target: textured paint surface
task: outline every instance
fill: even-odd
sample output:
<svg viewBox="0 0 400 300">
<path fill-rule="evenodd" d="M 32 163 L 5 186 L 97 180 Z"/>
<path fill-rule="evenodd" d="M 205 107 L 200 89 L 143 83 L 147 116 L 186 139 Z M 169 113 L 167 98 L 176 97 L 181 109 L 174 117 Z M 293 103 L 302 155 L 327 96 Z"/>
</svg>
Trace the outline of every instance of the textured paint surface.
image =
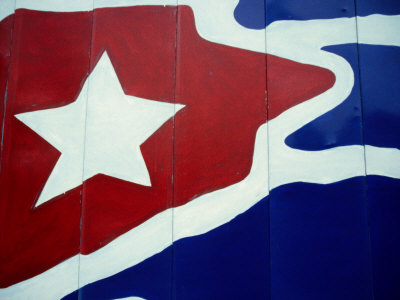
<svg viewBox="0 0 400 300">
<path fill-rule="evenodd" d="M 177 102 L 186 105 L 175 122 L 174 185 L 174 206 L 179 206 L 191 200 L 194 196 L 226 186 L 243 179 L 249 172 L 256 130 L 266 119 L 265 84 L 265 55 L 237 50 L 208 43 L 197 36 L 193 24 L 193 18 L 189 8 L 183 8 L 181 12 L 182 29 L 179 38 L 182 46 L 179 58 L 187 73 L 179 68 Z M 175 21 L 173 8 L 146 8 L 134 7 L 99 11 L 94 16 L 95 23 L 92 51 L 93 69 L 100 55 L 105 49 L 116 68 L 125 93 L 148 99 L 158 99 L 172 102 L 174 91 L 173 78 Z M 141 185 L 100 174 L 85 181 L 82 220 L 81 254 L 91 253 L 121 234 L 172 205 L 172 121 L 168 121 L 141 146 L 151 178 L 151 188 Z M 323 91 L 331 86 L 334 78 L 329 71 L 307 65 L 299 64 L 271 56 L 271 68 L 275 74 L 270 80 L 272 103 L 276 103 L 273 117 L 289 107 Z M 59 246 L 33 222 L 30 228 L 45 240 L 25 248 L 39 261 L 35 264 L 42 267 L 50 263 L 56 263 L 68 257 L 53 248 Z M 66 218 L 79 216 L 73 203 L 79 204 L 81 188 L 77 187 L 58 197 L 61 201 L 50 201 L 47 205 Z M 144 21 L 131 17 L 131 13 L 146 16 L 146 22 L 156 23 L 158 27 L 149 29 L 160 46 L 153 48 L 154 53 L 148 50 L 140 35 L 132 34 L 135 28 L 142 26 Z M 27 22 L 36 22 L 37 26 L 23 29 L 41 32 L 40 26 L 46 26 L 59 14 L 21 11 L 19 17 Z M 43 151 L 56 151 L 53 146 L 44 143 L 43 139 L 12 116 L 28 110 L 23 107 L 9 112 L 11 123 L 23 127 L 26 133 L 19 135 L 32 139 L 33 147 L 42 142 Z M 36 110 L 43 86 L 30 84 L 29 96 L 17 96 L 28 104 L 30 98 Z M 20 254 L 13 251 L 16 235 L 10 233 L 5 236 L 10 248 L 8 256 L 9 269 L 13 269 L 13 256 L 20 261 Z M 52 226 L 55 233 L 61 230 L 75 232 L 79 231 L 79 221 L 66 223 L 60 220 Z M 116 46 L 121 43 L 119 35 L 140 39 L 130 44 L 138 50 L 125 50 Z M 45 95 L 50 99 L 75 99 L 65 89 L 56 89 L 53 95 Z M 61 245 L 66 253 L 77 253 L 76 239 L 66 240 Z M 39 72 L 35 77 L 47 78 L 40 67 L 35 67 L 35 60 L 26 72 L 18 71 L 18 75 Z M 29 207 L 41 191 L 37 186 L 30 196 L 17 196 Z M 228 71 L 220 71 L 227 62 L 222 61 L 223 57 L 235 57 Z M 25 158 L 26 168 L 30 168 L 29 163 L 39 168 L 35 154 L 30 152 L 31 161 Z M 25 276 L 35 272 L 36 266 L 26 262 Z M 53 69 L 59 53 L 45 57 L 54 61 L 45 62 Z M 74 24 L 79 21 L 75 13 L 62 16 Z M 64 101 L 49 104 L 43 103 L 41 109 L 68 104 Z M 19 245 L 29 244 L 32 236 L 20 236 Z M 6 183 L 5 193 L 23 192 Z M 124 20 L 124 15 L 127 22 L 134 22 L 124 26 L 126 33 L 115 25 Z M 85 74 L 78 74 L 79 69 L 75 69 L 76 75 L 62 74 L 85 80 Z M 29 88 L 17 86 L 14 93 L 27 93 Z M 142 55 L 129 56 L 130 51 L 141 51 Z M 63 210 L 57 208 L 65 200 L 68 207 Z M 17 224 L 15 230 L 24 230 L 24 225 Z M 50 162 L 47 157 L 48 166 L 43 172 L 49 174 Z M 228 130 L 234 130 L 237 135 L 227 135 Z M 85 14 L 79 13 L 78 17 L 87 20 Z M 32 213 L 27 209 L 27 219 L 31 218 Z M 20 34 L 22 42 L 29 37 Z M 189 46 L 194 46 L 197 52 L 190 51 Z M 33 213 L 43 210 L 39 205 Z M 259 100 L 248 105 L 249 99 Z M 131 73 L 132 68 L 136 70 L 137 76 Z M 16 158 L 18 145 L 13 150 Z M 15 220 L 9 210 L 8 217 Z M 164 34 L 168 27 L 170 35 Z M 159 90 L 153 88 L 155 81 Z M 14 79 L 15 84 L 23 80 Z M 24 259 L 32 260 L 28 254 Z M 20 216 L 20 209 L 14 212 Z M 82 64 L 78 59 L 73 63 Z M 157 22 L 152 21 L 152 17 L 157 18 Z M 147 55 L 147 60 L 143 60 L 143 55 Z M 310 81 L 306 89 L 302 87 Z M 14 100 L 16 106 L 21 104 Z M 42 217 L 40 223 L 47 218 Z M 153 35 L 158 32 L 160 37 Z"/>
<path fill-rule="evenodd" d="M 400 43 L 397 32 L 400 25 L 400 7 L 396 1 L 320 1 L 188 0 L 120 1 L 96 0 L 59 2 L 18 0 L 0 4 L 0 107 L 2 131 L 0 182 L 0 298 L 12 299 L 398 299 L 400 235 L 399 227 L 400 129 L 399 85 Z"/>
<path fill-rule="evenodd" d="M 372 299 L 372 292 L 367 219 L 363 186 L 364 178 L 358 178 L 325 186 L 300 183 L 293 184 L 282 189 L 278 188 L 270 193 L 271 259 L 271 298 L 288 299 Z"/>
</svg>

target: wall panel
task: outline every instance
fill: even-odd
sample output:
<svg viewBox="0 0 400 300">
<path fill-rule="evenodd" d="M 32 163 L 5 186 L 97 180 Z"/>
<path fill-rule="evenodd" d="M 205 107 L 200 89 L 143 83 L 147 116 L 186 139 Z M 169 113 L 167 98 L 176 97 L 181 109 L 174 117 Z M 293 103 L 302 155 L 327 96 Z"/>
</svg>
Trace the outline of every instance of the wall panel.
<svg viewBox="0 0 400 300">
<path fill-rule="evenodd" d="M 303 75 L 300 80 L 292 80 L 288 88 L 298 94 L 291 93 L 288 97 L 300 97 L 295 106 L 272 119 L 269 128 L 270 170 L 270 211 L 271 299 L 372 299 L 371 273 L 365 181 L 362 177 L 351 179 L 347 178 L 365 174 L 360 95 L 359 87 L 357 41 L 354 2 L 350 1 L 327 5 L 319 1 L 307 1 L 299 6 L 289 1 L 267 1 L 267 52 L 296 61 Z M 271 88 L 270 81 L 271 60 L 267 60 L 268 98 L 270 111 L 282 101 Z M 303 83 L 300 89 L 294 89 L 301 79 Z"/>
<path fill-rule="evenodd" d="M 397 31 L 400 25 L 399 12 L 399 4 L 395 1 L 356 1 L 357 14 L 362 16 L 374 13 L 378 15 L 357 18 L 361 92 L 363 113 L 363 129 L 366 152 L 366 166 L 368 189 L 367 195 L 369 212 L 374 294 L 374 299 L 394 299 L 400 297 L 400 291 L 398 285 L 400 278 L 399 268 L 400 262 L 397 254 L 400 250 L 400 234 L 398 221 L 399 209 L 399 188 L 400 152 L 398 120 L 400 116 L 400 106 L 398 101 L 400 72 L 400 42 Z"/>
<path fill-rule="evenodd" d="M 91 76 L 89 80 L 85 143 L 85 158 L 83 175 L 84 185 L 80 270 L 81 299 L 118 298 L 130 296 L 153 297 L 168 299 L 171 293 L 171 254 L 166 253 L 153 268 L 143 271 L 129 271 L 129 267 L 134 266 L 172 243 L 172 183 L 173 158 L 173 126 L 175 87 L 176 7 L 159 5 L 106 8 L 98 8 L 94 10 L 93 38 L 91 52 Z M 116 283 L 93 288 L 92 282 L 115 274 Z M 126 269 L 122 277 L 118 273 Z M 157 273 L 157 281 L 152 277 Z"/>
<path fill-rule="evenodd" d="M 174 168 L 174 299 L 221 299 L 244 298 L 269 299 L 269 283 L 268 218 L 267 203 L 262 195 L 257 195 L 257 190 L 267 190 L 267 134 L 265 125 L 267 112 L 265 93 L 266 76 L 265 67 L 265 36 L 262 31 L 251 35 L 233 19 L 234 1 L 222 2 L 208 1 L 203 3 L 193 3 L 190 8 L 186 6 L 178 6 L 177 87 L 176 102 L 186 106 L 176 115 L 175 124 Z M 262 202 L 247 212 L 249 202 Z M 257 52 L 241 49 L 253 44 Z M 238 48 L 228 47 L 233 44 Z"/>
<path fill-rule="evenodd" d="M 65 273 L 57 277 L 46 272 L 22 284 L 22 288 L 16 287 L 6 291 L 6 297 L 27 298 L 38 298 L 46 288 L 48 298 L 60 296 L 60 291 L 67 289 L 76 289 L 78 281 L 78 260 L 80 233 L 80 212 L 81 190 L 79 181 L 83 162 L 82 157 L 69 166 L 66 176 L 60 179 L 57 169 L 64 159 L 62 155 L 63 146 L 62 142 L 64 119 L 60 119 L 53 113 L 57 108 L 70 105 L 80 93 L 89 69 L 89 59 L 88 54 L 91 30 L 91 14 L 86 12 L 66 14 L 18 9 L 14 16 L 14 35 L 12 48 L 10 73 L 7 91 L 7 103 L 4 124 L 1 188 L 1 199 L 5 199 L 6 211 L 1 250 L 2 260 L 3 288 L 35 276 L 60 263 Z M 83 148 L 83 139 L 78 136 L 75 142 L 75 149 Z M 78 179 L 78 184 L 71 186 L 68 178 Z M 79 35 L 70 35 L 71 31 L 81 32 Z M 60 191 L 59 187 L 66 185 L 67 189 Z"/>
</svg>

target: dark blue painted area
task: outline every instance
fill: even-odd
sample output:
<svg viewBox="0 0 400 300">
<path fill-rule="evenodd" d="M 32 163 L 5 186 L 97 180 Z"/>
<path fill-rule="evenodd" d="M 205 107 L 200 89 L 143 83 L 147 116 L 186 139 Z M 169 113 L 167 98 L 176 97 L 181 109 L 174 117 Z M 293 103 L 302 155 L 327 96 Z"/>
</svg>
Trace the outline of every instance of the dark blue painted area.
<svg viewBox="0 0 400 300">
<path fill-rule="evenodd" d="M 77 300 L 79 299 L 79 295 L 78 291 L 76 291 L 62 298 L 62 300 Z"/>
<path fill-rule="evenodd" d="M 361 145 L 363 143 L 362 134 L 362 127 L 360 91 L 357 51 L 356 44 L 344 44 L 346 45 L 330 46 L 322 49 L 341 56 L 346 59 L 353 68 L 355 79 L 354 85 L 351 93 L 345 101 L 332 110 L 304 126 L 297 131 L 287 137 L 285 143 L 291 147 L 304 150 L 320 150 L 339 146 L 357 144 Z"/>
<path fill-rule="evenodd" d="M 266 12 L 267 25 L 268 25 L 275 21 L 282 20 L 300 20 L 323 19 L 346 17 L 354 17 L 355 13 L 354 4 L 354 0 L 337 0 L 333 1 L 319 0 L 304 0 L 300 1 L 296 0 L 266 0 L 267 14 Z"/>
<path fill-rule="evenodd" d="M 349 180 L 327 185 L 321 185 L 301 183 L 290 184 L 273 190 L 270 197 L 271 295 L 271 299 L 291 300 L 328 299 L 337 300 L 361 300 L 372 299 L 371 267 L 369 245 L 366 201 L 364 195 L 364 178 L 354 178 Z"/>
<path fill-rule="evenodd" d="M 334 0 L 336 1 L 317 0 L 240 0 L 234 12 L 234 16 L 238 23 L 246 27 L 254 29 L 261 29 L 275 21 L 284 20 L 300 20 L 323 19 L 346 17 L 353 17 L 356 11 L 358 16 L 366 16 L 372 14 L 382 14 L 391 15 L 400 14 L 400 6 L 398 0 L 363 0 L 357 1 L 357 6 L 355 10 L 354 0 Z M 266 14 L 263 12 L 266 4 Z"/>
<path fill-rule="evenodd" d="M 216 299 L 269 299 L 269 264 L 268 241 L 268 201 L 264 199 L 245 213 L 237 217 L 232 221 L 206 234 L 193 238 L 189 238 L 176 242 L 174 249 L 174 276 L 175 282 L 174 289 L 175 295 L 174 299 L 209 300 Z"/>
<path fill-rule="evenodd" d="M 382 147 L 395 147 L 400 149 L 400 47 L 388 46 L 365 45 L 361 44 L 359 47 L 362 94 L 364 121 L 364 125 L 365 143 L 371 145 Z M 400 0 L 398 4 L 400 7 Z"/>
<path fill-rule="evenodd" d="M 240 0 L 235 10 L 234 15 L 237 22 L 243 26 L 254 29 L 261 29 L 275 21 L 282 20 L 299 20 L 322 19 L 345 17 L 352 17 L 355 15 L 354 10 L 354 0 L 338 0 L 334 1 L 314 0 L 304 0 L 300 1 L 296 0 Z M 266 14 L 263 12 L 266 5 Z"/>
<path fill-rule="evenodd" d="M 249 28 L 256 29 L 262 29 L 266 27 L 265 6 L 264 0 L 241 0 L 237 6 L 234 11 L 234 16 L 237 21 L 242 25 Z"/>
<path fill-rule="evenodd" d="M 362 103 L 364 136 L 366 144 L 381 147 L 391 147 L 400 148 L 400 60 L 400 47 L 359 44 L 361 79 L 361 95 Z M 321 116 L 287 137 L 286 142 L 290 147 L 305 150 L 320 150 L 340 146 L 357 144 L 362 145 L 360 97 L 360 85 L 358 65 L 355 52 L 356 48 L 355 44 L 324 47 L 323 49 L 344 57 L 352 66 L 355 76 L 355 82 L 352 92 L 344 102 L 329 112 Z"/>
<path fill-rule="evenodd" d="M 400 4 L 399 0 L 357 0 L 356 5 L 357 15 L 362 16 L 366 16 L 372 14 L 376 14 L 393 15 L 400 14 Z"/>
<path fill-rule="evenodd" d="M 375 300 L 385 300 L 400 299 L 400 180 L 393 179 L 385 177 L 368 176 L 368 195 L 370 222 L 372 252 L 374 291 Z"/>
</svg>

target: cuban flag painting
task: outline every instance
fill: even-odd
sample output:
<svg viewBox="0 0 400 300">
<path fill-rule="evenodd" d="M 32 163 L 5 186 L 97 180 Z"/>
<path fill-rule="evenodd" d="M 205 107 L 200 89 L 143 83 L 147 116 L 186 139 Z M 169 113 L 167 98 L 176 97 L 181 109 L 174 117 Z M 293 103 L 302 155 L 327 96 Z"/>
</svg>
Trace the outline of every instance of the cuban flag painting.
<svg viewBox="0 0 400 300">
<path fill-rule="evenodd" d="M 235 299 L 296 300 L 400 300 L 400 0 L 1 0 L 0 7 L 0 299 L 199 300 Z"/>
</svg>

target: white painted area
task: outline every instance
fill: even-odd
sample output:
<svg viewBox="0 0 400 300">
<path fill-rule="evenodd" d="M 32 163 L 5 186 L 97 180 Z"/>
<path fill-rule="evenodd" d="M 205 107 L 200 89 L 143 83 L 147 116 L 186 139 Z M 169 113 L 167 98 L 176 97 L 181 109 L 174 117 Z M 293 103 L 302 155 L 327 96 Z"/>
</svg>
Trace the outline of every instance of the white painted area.
<svg viewBox="0 0 400 300">
<path fill-rule="evenodd" d="M 41 11 L 67 12 L 80 11 L 91 11 L 93 8 L 93 0 L 32 0 L 16 0 L 16 9 L 22 8 Z"/>
<path fill-rule="evenodd" d="M 1 1 L 0 2 L 0 21 L 13 14 L 14 13 L 15 5 L 15 0 L 3 0 Z"/>
<path fill-rule="evenodd" d="M 162 212 L 138 226 L 134 228 L 125 234 L 120 236 L 109 244 L 88 255 L 80 255 L 80 275 L 79 286 L 81 287 L 98 280 L 116 274 L 130 266 L 135 265 L 155 254 L 160 252 L 172 244 L 172 208 Z"/>
<path fill-rule="evenodd" d="M 114 69 L 106 51 L 85 83 L 76 101 L 68 105 L 62 107 L 19 114 L 15 116 L 36 132 L 62 153 L 43 189 L 35 207 L 77 186 L 81 185 L 83 181 L 97 174 L 103 174 L 142 185 L 151 186 L 150 177 L 139 146 L 184 106 L 161 102 L 147 100 L 124 94 Z M 82 179 L 82 168 L 84 170 Z"/>
<path fill-rule="evenodd" d="M 399 32 L 400 24 L 400 15 L 392 16 L 388 16 L 376 14 L 366 17 L 357 17 L 358 32 L 359 42 L 366 44 L 384 45 L 391 46 L 400 46 L 400 36 Z"/>
<path fill-rule="evenodd" d="M 171 213 L 174 215 L 174 240 L 205 233 L 231 220 L 239 214 L 244 212 L 268 194 L 268 163 L 268 141 L 273 159 L 270 163 L 270 172 L 274 175 L 271 179 L 271 189 L 287 183 L 300 181 L 326 184 L 364 174 L 363 155 L 363 146 L 345 146 L 322 151 L 301 151 L 287 147 L 283 140 L 294 131 L 343 102 L 349 94 L 354 83 L 354 74 L 349 64 L 340 56 L 322 51 L 323 46 L 357 42 L 354 31 L 348 29 L 354 27 L 354 18 L 339 18 L 341 19 L 302 21 L 278 21 L 270 25 L 267 30 L 269 53 L 297 61 L 327 68 L 335 73 L 336 79 L 335 85 L 329 90 L 308 101 L 291 108 L 269 123 L 269 139 L 267 139 L 267 125 L 262 125 L 258 130 L 251 172 L 243 181 L 220 190 L 201 196 L 181 207 L 164 211 L 123 235 L 97 251 L 88 255 L 81 255 L 81 287 L 97 280 L 110 276 L 126 269 L 163 250 L 171 244 Z M 221 44 L 265 53 L 265 45 L 260 42 L 264 40 L 265 31 L 261 30 L 249 30 L 238 25 L 233 18 L 233 10 L 238 1 L 194 0 L 186 0 L 179 3 L 189 5 L 194 9 L 197 29 L 203 38 Z M 0 291 L 0 296 L 9 299 L 57 299 L 75 290 L 76 270 L 72 267 L 78 256 L 76 256 L 35 277 Z M 386 16 L 375 15 L 367 17 L 357 17 L 366 30 L 359 38 L 361 43 L 392 45 L 400 46 L 398 31 L 400 24 L 399 16 Z M 367 173 L 400 178 L 399 158 L 400 150 L 365 146 L 368 163 Z M 140 1 L 120 0 L 109 6 L 123 6 L 144 4 Z M 106 6 L 109 2 L 104 0 L 96 3 Z M 157 0 L 146 4 L 158 4 Z"/>
<path fill-rule="evenodd" d="M 367 175 L 378 175 L 390 177 L 395 178 L 400 178 L 400 152 L 398 149 L 390 148 L 382 148 L 366 145 L 365 148 L 366 153 L 367 169 Z"/>
</svg>

